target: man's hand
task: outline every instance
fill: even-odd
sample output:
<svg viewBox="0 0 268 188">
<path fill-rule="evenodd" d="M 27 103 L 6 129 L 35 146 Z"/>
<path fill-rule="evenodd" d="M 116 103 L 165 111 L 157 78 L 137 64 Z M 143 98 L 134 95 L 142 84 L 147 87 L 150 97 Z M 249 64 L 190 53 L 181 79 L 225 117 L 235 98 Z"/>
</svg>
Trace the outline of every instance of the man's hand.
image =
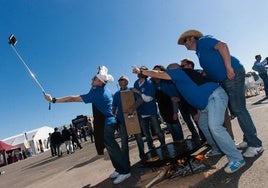
<svg viewBox="0 0 268 188">
<path fill-rule="evenodd" d="M 134 110 L 131 106 L 128 110 L 128 114 L 133 114 L 135 110 L 135 108 Z"/>
<path fill-rule="evenodd" d="M 134 66 L 132 66 L 132 73 L 136 74 L 140 74 L 141 70 L 140 72 L 140 69 Z"/>
<path fill-rule="evenodd" d="M 229 80 L 233 80 L 235 76 L 235 75 L 234 71 L 232 67 L 230 67 L 230 68 L 226 70 L 227 77 Z"/>
<path fill-rule="evenodd" d="M 49 94 L 45 94 L 44 96 L 47 101 L 52 102 L 52 96 Z"/>
<path fill-rule="evenodd" d="M 135 93 L 138 93 L 136 94 L 141 95 L 141 92 L 137 89 L 135 88 L 130 89 Z"/>
<path fill-rule="evenodd" d="M 200 110 L 197 110 L 197 113 L 193 116 L 193 120 L 196 122 L 199 120 L 200 116 Z"/>
</svg>

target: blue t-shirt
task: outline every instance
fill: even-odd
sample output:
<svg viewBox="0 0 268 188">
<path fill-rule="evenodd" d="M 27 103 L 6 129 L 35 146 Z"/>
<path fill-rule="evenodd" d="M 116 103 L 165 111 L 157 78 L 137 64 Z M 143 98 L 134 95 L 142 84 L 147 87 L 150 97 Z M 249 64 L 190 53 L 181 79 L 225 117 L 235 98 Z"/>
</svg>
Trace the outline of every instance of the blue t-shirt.
<svg viewBox="0 0 268 188">
<path fill-rule="evenodd" d="M 260 74 L 265 74 L 263 73 L 267 74 L 267 71 L 265 65 L 267 65 L 267 59 L 265 59 L 265 60 L 261 62 L 262 61 L 255 61 L 253 67 L 252 68 L 253 70 L 258 72 Z"/>
<path fill-rule="evenodd" d="M 162 91 L 170 97 L 172 98 L 173 97 L 179 97 L 179 94 L 177 89 L 173 82 L 170 80 L 161 80 L 160 82 L 156 83 L 154 81 L 154 83 L 156 90 L 160 90 Z"/>
<path fill-rule="evenodd" d="M 203 110 L 207 106 L 208 102 L 208 99 L 213 92 L 216 88 L 220 87 L 217 83 L 213 82 L 207 81 L 201 84 L 199 84 L 194 81 L 188 75 L 184 70 L 178 69 L 175 69 L 171 70 L 167 70 L 167 72 L 172 79 L 172 80 L 181 94 L 187 102 L 197 109 Z M 193 75 L 198 79 L 202 79 L 203 76 L 193 70 L 188 70 L 186 71 L 191 71 L 192 75 Z"/>
<path fill-rule="evenodd" d="M 121 93 L 119 92 L 124 91 L 129 91 L 132 89 L 128 87 L 123 90 L 121 89 L 114 94 L 112 106 L 115 107 L 117 107 L 117 116 L 120 121 L 120 122 L 124 124 L 125 121 L 124 120 L 123 109 L 122 108 Z"/>
<path fill-rule="evenodd" d="M 205 36 L 197 40 L 197 46 L 196 53 L 199 59 L 200 65 L 206 73 L 208 78 L 216 82 L 221 82 L 227 79 L 226 70 L 223 59 L 219 52 L 219 51 L 214 48 L 216 44 L 221 41 L 216 39 L 211 36 Z M 242 67 L 239 60 L 231 55 L 231 65 L 234 70 L 236 70 Z"/>
<path fill-rule="evenodd" d="M 88 93 L 83 95 L 80 95 L 84 103 L 92 103 L 105 117 L 105 126 L 114 124 L 116 121 L 115 117 L 113 116 L 112 109 L 112 98 L 113 100 L 112 93 L 106 87 L 98 86 L 92 86 L 92 87 Z"/>
<path fill-rule="evenodd" d="M 138 89 L 141 93 L 147 96 L 149 96 L 153 98 L 154 99 L 149 102 L 143 102 L 141 106 L 137 109 L 138 114 L 141 115 L 153 115 L 157 114 L 157 109 L 155 97 L 156 91 L 155 92 L 155 87 L 151 80 L 146 79 L 144 83 L 140 86 L 139 85 L 139 80 L 136 80 L 134 84 L 134 88 Z M 136 99 L 141 96 L 137 96 L 137 94 L 135 94 L 136 98 L 135 96 Z"/>
</svg>

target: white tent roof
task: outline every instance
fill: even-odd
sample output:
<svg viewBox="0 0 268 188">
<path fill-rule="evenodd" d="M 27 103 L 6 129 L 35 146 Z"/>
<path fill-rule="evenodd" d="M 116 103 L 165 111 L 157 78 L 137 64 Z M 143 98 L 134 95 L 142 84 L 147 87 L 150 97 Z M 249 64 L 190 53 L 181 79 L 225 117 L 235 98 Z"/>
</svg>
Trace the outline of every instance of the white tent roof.
<svg viewBox="0 0 268 188">
<path fill-rule="evenodd" d="M 53 128 L 46 126 L 33 130 L 29 131 L 27 131 L 24 133 L 19 134 L 2 140 L 4 141 L 4 142 L 13 146 L 15 146 L 24 143 L 25 139 L 26 141 L 26 135 L 28 140 L 29 141 L 40 138 L 44 137 L 48 137 L 48 133 L 51 132 L 55 131 L 54 130 Z"/>
</svg>

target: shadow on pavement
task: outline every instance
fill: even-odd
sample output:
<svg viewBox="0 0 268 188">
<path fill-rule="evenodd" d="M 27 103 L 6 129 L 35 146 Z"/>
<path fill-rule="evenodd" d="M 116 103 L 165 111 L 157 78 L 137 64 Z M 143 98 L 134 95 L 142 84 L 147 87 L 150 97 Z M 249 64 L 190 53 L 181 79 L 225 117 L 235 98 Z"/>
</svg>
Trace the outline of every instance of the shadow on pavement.
<svg viewBox="0 0 268 188">
<path fill-rule="evenodd" d="M 54 156 L 56 157 L 52 157 L 46 158 L 42 160 L 37 162 L 38 163 L 30 164 L 23 169 L 26 169 L 35 168 L 36 167 L 46 165 L 46 164 L 57 160 L 61 158 L 62 158 L 62 156 L 60 157 Z"/>
<path fill-rule="evenodd" d="M 110 160 L 108 156 L 107 152 L 104 152 L 104 155 L 97 155 L 92 158 L 89 160 L 78 164 L 67 170 L 68 171 L 70 171 L 76 168 L 79 168 L 85 166 L 98 160 L 99 159 L 103 158 L 105 160 Z"/>
<path fill-rule="evenodd" d="M 268 98 L 266 97 L 265 97 L 261 99 L 252 104 L 253 105 L 263 104 L 267 104 L 268 102 Z"/>
</svg>

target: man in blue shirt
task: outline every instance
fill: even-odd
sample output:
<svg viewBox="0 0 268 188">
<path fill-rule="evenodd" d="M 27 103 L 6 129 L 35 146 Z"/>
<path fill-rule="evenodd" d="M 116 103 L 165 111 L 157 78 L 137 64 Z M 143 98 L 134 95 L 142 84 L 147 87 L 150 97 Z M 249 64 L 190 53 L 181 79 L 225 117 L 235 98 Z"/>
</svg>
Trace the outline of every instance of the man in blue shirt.
<svg viewBox="0 0 268 188">
<path fill-rule="evenodd" d="M 114 184 L 118 184 L 131 176 L 130 171 L 130 166 L 127 160 L 124 156 L 121 150 L 119 145 L 115 139 L 114 135 L 116 128 L 116 120 L 112 112 L 112 93 L 105 87 L 107 82 L 112 82 L 113 80 L 112 75 L 108 74 L 108 69 L 104 66 L 100 66 L 97 75 L 92 78 L 92 86 L 90 90 L 87 94 L 67 96 L 59 98 L 54 98 L 49 94 L 45 94 L 45 98 L 50 102 L 55 103 L 80 102 L 88 103 L 92 103 L 92 105 L 95 110 L 93 110 L 94 124 L 97 122 L 104 124 L 104 143 L 113 165 L 115 170 L 110 176 L 110 178 L 114 179 L 113 182 Z M 97 127 L 102 125 L 96 124 Z"/>
<path fill-rule="evenodd" d="M 244 134 L 243 142 L 238 145 L 238 147 L 247 147 L 247 150 L 243 154 L 244 157 L 254 157 L 259 154 L 263 152 L 262 142 L 257 136 L 257 132 L 255 126 L 249 113 L 246 107 L 246 102 L 244 90 L 245 84 L 245 70 L 239 60 L 230 54 L 227 44 L 209 35 L 205 36 L 199 31 L 195 30 L 188 30 L 181 34 L 178 40 L 178 45 L 183 45 L 189 50 L 196 51 L 201 66 L 205 72 L 208 78 L 215 82 L 220 83 L 227 93 L 229 97 L 229 106 L 231 113 L 237 117 L 240 126 Z"/>
<path fill-rule="evenodd" d="M 169 133 L 171 133 L 173 141 L 180 141 L 184 139 L 183 131 L 181 125 L 181 124 L 178 118 L 178 93 L 176 88 L 172 81 L 163 80 L 156 78 L 151 78 L 151 79 L 154 84 L 156 91 L 156 98 L 160 114 L 167 126 Z M 166 70 L 164 66 L 160 65 L 155 65 L 157 66 L 154 66 L 153 70 L 157 70 L 164 71 Z"/>
<path fill-rule="evenodd" d="M 268 58 L 265 58 L 265 60 L 261 61 L 261 55 L 256 55 L 255 58 L 256 62 L 255 60 L 253 67 L 251 68 L 255 71 L 257 71 L 262 80 L 263 80 L 265 93 L 266 94 L 266 98 L 268 98 L 268 75 L 266 67 Z"/>
<path fill-rule="evenodd" d="M 152 77 L 168 80 L 172 80 L 181 94 L 189 104 L 196 108 L 200 110 L 200 116 L 198 122 L 208 142 L 211 146 L 214 151 L 222 152 L 226 154 L 228 161 L 228 165 L 224 169 L 226 173 L 232 173 L 238 170 L 245 165 L 245 161 L 239 150 L 238 151 L 232 139 L 224 127 L 222 126 L 224 121 L 224 116 L 228 101 L 228 97 L 224 90 L 216 83 L 210 81 L 200 74 L 193 70 L 189 69 L 179 69 L 179 64 L 172 64 L 168 66 L 168 71 L 145 70 L 141 70 L 136 68 L 133 69 L 133 73 L 137 74 L 141 74 Z"/>
<path fill-rule="evenodd" d="M 130 91 L 131 89 L 132 88 L 128 87 L 129 80 L 126 76 L 122 76 L 118 79 L 119 87 L 120 85 L 120 90 L 115 93 L 113 97 L 113 112 L 117 117 L 119 121 L 120 130 L 121 144 L 121 148 L 130 165 L 129 155 L 128 136 L 128 135 L 125 123 L 123 112 L 120 92 L 123 91 Z M 141 160 L 143 160 L 145 156 L 144 149 L 144 144 L 141 133 L 139 134 L 135 134 L 134 136 L 136 140 L 138 146 L 139 152 L 139 156 Z"/>
<path fill-rule="evenodd" d="M 137 111 L 140 118 L 140 122 L 143 133 L 146 137 L 147 143 L 149 150 L 153 149 L 155 148 L 150 130 L 150 126 L 152 128 L 154 132 L 157 136 L 162 146 L 163 145 L 165 144 L 165 137 L 158 120 L 157 107 L 155 97 L 155 89 L 154 85 L 151 80 L 147 80 L 147 76 L 140 74 L 138 74 L 138 79 L 135 81 L 133 90 L 135 94 L 136 98 L 142 98 L 143 102 L 138 108 Z M 147 67 L 143 66 L 142 65 L 141 69 L 144 70 L 148 69 Z"/>
</svg>

